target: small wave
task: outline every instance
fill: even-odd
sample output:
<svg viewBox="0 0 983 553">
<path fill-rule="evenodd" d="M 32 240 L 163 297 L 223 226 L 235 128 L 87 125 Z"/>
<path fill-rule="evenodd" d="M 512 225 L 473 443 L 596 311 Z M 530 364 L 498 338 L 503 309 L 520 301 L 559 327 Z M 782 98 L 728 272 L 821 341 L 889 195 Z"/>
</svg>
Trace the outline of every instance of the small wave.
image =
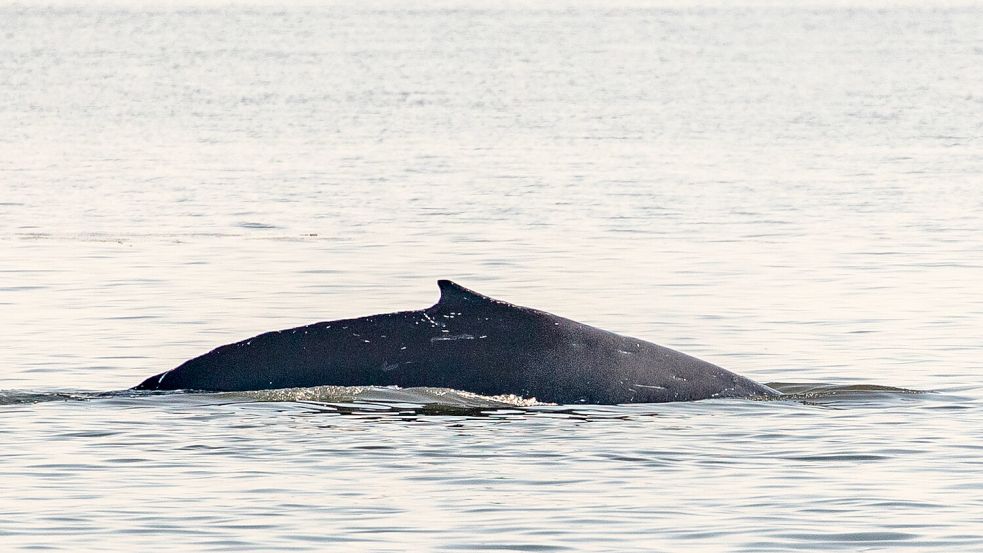
<svg viewBox="0 0 983 553">
<path fill-rule="evenodd" d="M 51 392 L 8 390 L 0 390 L 0 406 L 8 405 L 31 404 L 58 401 L 83 401 L 99 397 L 104 397 L 112 395 L 112 393 L 98 392 Z"/>
<path fill-rule="evenodd" d="M 335 404 L 340 403 L 390 405 L 400 406 L 439 407 L 473 409 L 492 409 L 536 406 L 541 404 L 535 400 L 513 395 L 487 396 L 447 388 L 427 387 L 412 388 L 384 387 L 315 386 L 314 387 L 235 392 L 221 392 L 217 394 L 221 397 L 274 402 L 292 401 L 313 402 Z"/>
<path fill-rule="evenodd" d="M 0 390 L 0 406 L 63 401 L 85 401 L 99 399 L 118 399 L 148 397 L 171 397 L 187 399 L 214 399 L 237 402 L 293 402 L 315 404 L 341 412 L 360 412 L 411 411 L 434 414 L 457 413 L 477 413 L 509 410 L 528 411 L 546 409 L 551 412 L 557 409 L 622 409 L 630 406 L 576 405 L 557 405 L 515 395 L 486 396 L 465 391 L 435 387 L 400 388 L 396 387 L 326 386 L 231 392 L 159 391 L 139 391 L 129 390 L 102 392 L 82 391 L 42 391 Z M 887 400 L 901 396 L 928 393 L 924 391 L 888 386 L 863 384 L 849 385 L 775 382 L 767 384 L 783 395 L 768 400 L 786 400 L 813 402 Z"/>
<path fill-rule="evenodd" d="M 386 409 L 432 411 L 456 411 L 513 409 L 547 405 L 536 400 L 515 395 L 487 396 L 445 388 L 429 387 L 412 388 L 380 387 L 317 386 L 315 387 L 227 392 L 165 391 L 144 391 L 126 390 L 105 392 L 0 390 L 0 405 L 32 404 L 59 401 L 84 401 L 98 399 L 121 399 L 147 397 L 172 397 L 183 399 L 198 399 L 209 398 L 232 401 L 259 402 L 299 402 L 360 409 L 382 410 Z"/>
<path fill-rule="evenodd" d="M 257 230 L 275 229 L 280 228 L 275 225 L 259 222 L 245 221 L 247 222 L 241 222 L 236 225 L 241 228 L 248 229 L 259 229 Z"/>
<path fill-rule="evenodd" d="M 923 391 L 882 385 L 862 384 L 845 385 L 821 383 L 799 383 L 774 382 L 766 384 L 783 395 L 774 399 L 780 400 L 810 400 L 825 399 L 830 400 L 843 399 L 854 400 L 859 399 L 863 400 L 896 397 L 901 395 L 924 394 L 928 392 Z"/>
</svg>

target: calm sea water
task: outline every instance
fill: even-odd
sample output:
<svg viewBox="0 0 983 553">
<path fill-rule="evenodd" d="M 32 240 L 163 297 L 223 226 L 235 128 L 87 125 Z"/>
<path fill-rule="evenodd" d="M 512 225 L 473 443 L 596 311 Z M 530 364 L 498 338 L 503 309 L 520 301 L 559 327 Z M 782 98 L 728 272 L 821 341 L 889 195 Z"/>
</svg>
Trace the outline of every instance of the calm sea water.
<svg viewBox="0 0 983 553">
<path fill-rule="evenodd" d="M 818 3 L 799 8 L 746 4 L 494 4 L 435 2 L 308 6 L 300 4 L 0 4 L 0 505 L 0 546 L 3 550 L 612 551 L 979 551 L 983 549 L 983 14 L 980 6 Z M 138 395 L 116 392 L 218 345 L 269 330 L 336 318 L 424 307 L 437 300 L 436 278 L 452 278 L 483 293 L 680 349 L 792 393 L 781 401 L 728 400 L 659 405 L 571 406 L 507 402 L 427 391 L 313 389 L 263 393 Z"/>
</svg>

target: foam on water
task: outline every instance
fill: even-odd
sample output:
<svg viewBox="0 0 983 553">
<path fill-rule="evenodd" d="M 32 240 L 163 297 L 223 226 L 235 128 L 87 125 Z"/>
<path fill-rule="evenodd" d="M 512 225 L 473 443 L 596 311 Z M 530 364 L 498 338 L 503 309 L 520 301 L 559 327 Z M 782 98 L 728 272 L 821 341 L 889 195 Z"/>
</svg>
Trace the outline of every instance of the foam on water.
<svg viewBox="0 0 983 553">
<path fill-rule="evenodd" d="M 384 387 L 327 386 L 323 386 L 232 392 L 167 392 L 126 390 L 114 392 L 70 391 L 47 392 L 0 390 L 0 405 L 8 405 L 57 401 L 82 401 L 113 398 L 165 397 L 185 398 L 190 397 L 237 401 L 318 403 L 330 405 L 364 408 L 375 406 L 383 408 L 417 409 L 425 411 L 462 409 L 480 411 L 486 409 L 515 408 L 532 408 L 557 405 L 512 394 L 508 395 L 486 396 L 465 391 L 436 387 L 401 388 L 396 386 Z M 755 401 L 818 400 L 834 401 L 838 399 L 861 400 L 924 393 L 916 390 L 876 385 L 840 385 L 813 383 L 768 383 L 784 395 L 773 398 L 756 398 Z M 637 404 L 655 406 L 662 404 Z"/>
</svg>

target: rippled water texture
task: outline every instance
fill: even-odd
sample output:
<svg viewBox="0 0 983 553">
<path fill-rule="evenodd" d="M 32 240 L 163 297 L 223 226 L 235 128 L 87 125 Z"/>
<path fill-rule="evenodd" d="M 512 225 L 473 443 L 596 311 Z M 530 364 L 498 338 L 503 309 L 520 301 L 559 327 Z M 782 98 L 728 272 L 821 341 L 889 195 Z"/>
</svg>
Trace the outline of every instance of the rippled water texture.
<svg viewBox="0 0 983 553">
<path fill-rule="evenodd" d="M 498 4 L 490 10 L 459 2 L 333 6 L 238 4 L 13 4 L 0 0 L 0 453 L 0 549 L 112 550 L 505 551 L 983 551 L 983 239 L 983 10 L 972 4 L 918 5 L 821 3 L 793 8 L 744 4 Z M 515 397 L 483 398 L 456 391 L 329 388 L 212 394 L 120 392 L 224 342 L 311 322 L 428 306 L 437 299 L 437 278 L 451 278 L 480 292 L 685 351 L 788 393 L 779 400 L 612 406 L 546 405 Z"/>
</svg>

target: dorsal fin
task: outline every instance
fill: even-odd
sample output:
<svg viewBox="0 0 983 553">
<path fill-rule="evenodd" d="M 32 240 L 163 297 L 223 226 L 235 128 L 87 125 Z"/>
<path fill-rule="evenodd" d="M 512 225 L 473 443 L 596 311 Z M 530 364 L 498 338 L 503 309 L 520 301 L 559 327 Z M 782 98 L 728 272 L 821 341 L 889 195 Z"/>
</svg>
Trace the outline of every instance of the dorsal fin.
<svg viewBox="0 0 983 553">
<path fill-rule="evenodd" d="M 444 305 L 462 303 L 482 303 L 486 302 L 493 303 L 500 303 L 498 301 L 466 288 L 449 280 L 442 279 L 437 282 L 441 294 L 437 305 Z"/>
</svg>

